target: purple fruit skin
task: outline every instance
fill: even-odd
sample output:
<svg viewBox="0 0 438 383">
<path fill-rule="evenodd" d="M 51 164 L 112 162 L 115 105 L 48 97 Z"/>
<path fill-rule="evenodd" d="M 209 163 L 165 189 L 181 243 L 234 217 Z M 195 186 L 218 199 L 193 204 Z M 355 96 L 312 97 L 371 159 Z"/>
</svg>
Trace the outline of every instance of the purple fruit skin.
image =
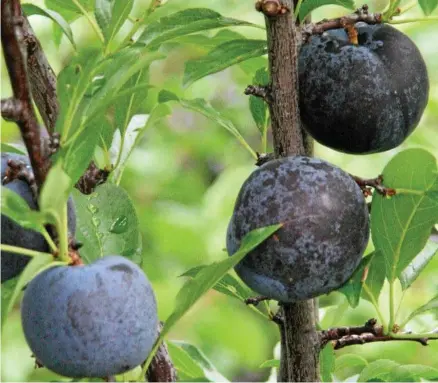
<svg viewBox="0 0 438 383">
<path fill-rule="evenodd" d="M 238 250 L 244 236 L 252 230 L 274 224 L 285 223 L 281 229 L 251 252 L 235 267 L 236 272 L 247 285 L 259 294 L 281 302 L 291 302 L 313 298 L 337 289 L 349 279 L 360 262 L 369 239 L 369 215 L 363 193 L 352 178 L 340 169 L 320 159 L 296 156 L 270 161 L 253 172 L 245 182 L 240 190 L 227 231 L 227 249 L 230 256 Z"/>
<path fill-rule="evenodd" d="M 309 42 L 302 46 L 299 57 L 299 81 L 301 117 L 306 130 L 321 144 L 342 152 L 356 154 L 367 154 L 385 151 L 399 146 L 413 131 L 418 124 L 428 101 L 429 81 L 426 66 L 420 52 L 413 42 L 404 34 L 388 24 L 369 25 L 362 22 L 357 24 L 359 46 L 349 43 L 346 32 L 342 29 L 329 31 L 321 36 L 312 36 Z"/>
<path fill-rule="evenodd" d="M 21 308 L 23 329 L 27 341 L 36 358 L 46 367 L 63 376 L 80 378 L 87 377 L 106 377 L 127 371 L 139 365 L 147 358 L 158 335 L 157 328 L 158 323 L 156 302 L 153 290 L 146 276 L 138 266 L 122 256 L 106 256 L 90 265 L 75 267 L 55 267 L 42 272 L 33 279 L 25 290 Z"/>
<path fill-rule="evenodd" d="M 21 247 L 37 251 L 46 252 L 50 251 L 49 247 L 43 236 L 36 231 L 24 228 L 14 221 L 5 215 L 1 215 L 1 243 L 9 245 Z M 14 254 L 7 252 L 1 252 L 1 281 L 2 283 L 19 275 L 29 262 L 31 258 L 27 256 Z M 21 196 L 27 203 L 31 209 L 36 210 L 38 207 L 34 200 L 32 192 L 28 184 L 24 181 L 19 180 L 15 180 L 3 186 Z M 1 153 L 1 178 L 3 181 L 7 167 L 7 163 L 9 159 L 23 162 L 29 166 L 29 160 L 27 156 L 10 153 Z M 75 206 L 72 198 L 70 197 L 67 203 L 68 211 L 68 227 L 70 235 L 74 236 L 76 229 L 76 217 Z M 32 172 L 30 166 L 28 171 Z"/>
</svg>

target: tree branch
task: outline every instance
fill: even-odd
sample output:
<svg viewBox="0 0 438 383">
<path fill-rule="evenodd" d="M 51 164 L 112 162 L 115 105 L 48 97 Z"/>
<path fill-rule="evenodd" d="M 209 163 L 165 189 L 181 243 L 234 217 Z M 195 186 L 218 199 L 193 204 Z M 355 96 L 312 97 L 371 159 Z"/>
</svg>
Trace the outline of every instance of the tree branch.
<svg viewBox="0 0 438 383">
<path fill-rule="evenodd" d="M 270 76 L 271 80 L 269 106 L 274 145 L 275 158 L 293 155 L 303 155 L 312 156 L 313 142 L 301 127 L 298 99 L 298 49 L 300 41 L 298 37 L 297 28 L 291 12 L 294 8 L 293 0 L 260 0 L 257 4 L 257 9 L 265 14 L 267 34 Z M 315 301 L 310 300 L 294 303 L 282 304 L 281 313 L 277 316 L 284 320 L 278 320 L 281 336 L 281 360 L 278 381 L 307 381 L 320 381 L 319 374 L 319 361 L 320 341 L 315 327 L 316 319 Z M 259 161 L 268 156 L 259 156 Z"/>
<path fill-rule="evenodd" d="M 362 190 L 365 196 L 370 196 L 372 193 L 370 188 L 375 188 L 376 192 L 384 196 L 392 196 L 396 195 L 396 190 L 392 188 L 388 188 L 383 185 L 383 176 L 381 175 L 375 178 L 371 179 L 365 179 L 352 175 L 351 176 Z"/>
<path fill-rule="evenodd" d="M 340 349 L 347 346 L 378 342 L 397 341 L 412 341 L 427 346 L 429 340 L 437 340 L 437 338 L 407 333 L 388 335 L 384 334 L 384 330 L 382 326 L 377 325 L 376 319 L 371 319 L 366 322 L 364 326 L 352 327 L 345 327 L 333 328 L 319 333 L 322 348 L 329 342 L 333 342 L 334 349 Z M 402 337 L 397 337 L 397 335 L 402 335 Z"/>
<path fill-rule="evenodd" d="M 56 85 L 57 83 L 56 76 L 48 61 L 36 36 L 27 18 L 24 15 L 22 28 L 23 30 L 23 41 L 26 45 L 27 49 L 27 59 L 28 73 L 33 99 L 39 111 L 48 132 L 53 133 L 56 122 L 59 112 L 59 104 L 56 91 Z"/>
<path fill-rule="evenodd" d="M 43 184 L 50 166 L 50 160 L 41 152 L 41 138 L 37 118 L 34 110 L 32 104 L 29 81 L 27 76 L 26 59 L 26 52 L 22 50 L 24 35 L 23 28 L 24 18 L 22 14 L 19 0 L 2 0 L 1 5 L 1 38 L 4 56 L 10 79 L 15 101 L 12 103 L 16 106 L 19 101 L 21 108 L 15 108 L 13 117 L 19 127 L 24 142 L 27 149 L 37 185 L 39 188 Z M 2 113 L 4 104 L 2 103 Z"/>
<path fill-rule="evenodd" d="M 350 26 L 351 28 L 356 23 L 362 21 L 368 24 L 379 24 L 383 22 L 382 14 L 378 13 L 368 13 L 368 5 L 363 5 L 362 7 L 356 10 L 353 14 L 347 15 L 342 17 L 329 20 L 325 19 L 317 23 L 310 23 L 303 26 L 302 31 L 302 35 L 303 41 L 307 41 L 311 36 L 317 34 L 321 34 L 328 30 L 335 29 L 343 28 L 348 30 Z"/>
</svg>

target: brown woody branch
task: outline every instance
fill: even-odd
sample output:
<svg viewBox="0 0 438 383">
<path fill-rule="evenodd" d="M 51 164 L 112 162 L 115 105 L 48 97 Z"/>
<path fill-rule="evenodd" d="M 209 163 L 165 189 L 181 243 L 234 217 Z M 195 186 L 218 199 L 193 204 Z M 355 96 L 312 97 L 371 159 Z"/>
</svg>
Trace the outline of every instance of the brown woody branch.
<svg viewBox="0 0 438 383">
<path fill-rule="evenodd" d="M 11 108 L 6 108 L 8 101 L 2 102 L 2 112 L 6 115 L 10 112 L 9 117 L 13 118 L 19 127 L 24 142 L 27 149 L 37 185 L 39 188 L 43 184 L 50 166 L 50 160 L 41 152 L 41 137 L 36 115 L 32 105 L 31 92 L 27 74 L 26 61 L 27 54 L 25 49 L 23 25 L 24 21 L 19 0 L 2 0 L 1 5 L 1 38 L 4 56 L 10 79 L 13 92 L 14 101 L 9 100 L 9 104 L 14 106 Z"/>
<path fill-rule="evenodd" d="M 371 188 L 374 188 L 376 192 L 384 196 L 393 196 L 396 194 L 396 190 L 392 188 L 388 188 L 383 185 L 383 176 L 381 175 L 375 178 L 369 179 L 365 179 L 352 175 L 351 176 L 362 190 L 365 196 L 371 196 L 372 192 Z"/>
<path fill-rule="evenodd" d="M 353 27 L 355 23 L 360 22 L 365 22 L 368 24 L 379 24 L 383 21 L 381 13 L 368 13 L 368 5 L 364 5 L 358 9 L 352 14 L 337 18 L 328 20 L 326 19 L 316 23 L 310 23 L 303 26 L 302 31 L 302 35 L 303 41 L 307 41 L 311 36 L 317 34 L 321 34 L 328 30 L 335 29 L 343 28 L 349 30 Z"/>
<path fill-rule="evenodd" d="M 170 358 L 166 344 L 163 342 L 159 347 L 149 366 L 146 376 L 148 382 L 175 382 L 177 379 L 176 370 Z M 163 323 L 161 321 L 158 326 L 158 330 L 160 334 L 163 327 Z"/>
<path fill-rule="evenodd" d="M 40 113 L 42 119 L 49 133 L 53 132 L 59 112 L 59 104 L 56 91 L 56 76 L 47 59 L 42 49 L 41 45 L 34 32 L 27 18 L 23 17 L 22 31 L 23 35 L 23 39 L 27 52 L 27 69 L 33 99 Z"/>
<path fill-rule="evenodd" d="M 399 338 L 384 334 L 383 327 L 378 325 L 376 319 L 371 319 L 366 322 L 364 326 L 352 327 L 343 327 L 335 328 L 320 332 L 321 347 L 324 347 L 330 341 L 334 344 L 334 349 L 339 349 L 353 345 L 360 345 L 368 343 L 394 341 L 410 341 L 419 343 L 426 347 L 429 340 L 436 340 L 436 338 L 418 338 L 413 335 L 409 338 L 409 333 L 404 333 L 405 337 Z"/>
</svg>

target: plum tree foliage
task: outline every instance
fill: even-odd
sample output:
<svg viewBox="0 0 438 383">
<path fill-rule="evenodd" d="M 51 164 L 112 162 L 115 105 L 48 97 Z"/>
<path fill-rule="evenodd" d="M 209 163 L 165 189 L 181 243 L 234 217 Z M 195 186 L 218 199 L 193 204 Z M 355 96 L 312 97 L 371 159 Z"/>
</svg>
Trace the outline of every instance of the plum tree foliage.
<svg viewBox="0 0 438 383">
<path fill-rule="evenodd" d="M 145 10 L 134 6 L 135 1 L 78 0 L 73 3 L 45 0 L 45 8 L 29 3 L 20 5 L 25 17 L 21 17 L 19 0 L 3 0 L 2 5 L 2 52 L 10 75 L 14 97 L 2 101 L 2 116 L 18 124 L 26 147 L 24 151 L 2 142 L 1 170 L 2 188 L 1 202 L 2 330 L 16 304 L 20 304 L 21 324 L 29 349 L 37 363 L 46 367 L 51 381 L 63 377 L 127 380 L 173 381 L 175 369 L 181 381 L 219 380 L 223 378 L 196 346 L 168 341 L 169 330 L 211 288 L 247 303 L 253 291 L 279 303 L 278 313 L 269 305 L 250 308 L 286 329 L 281 317 L 286 305 L 340 291 L 353 309 L 362 298 L 371 302 L 379 323 L 370 330 L 370 322 L 349 334 L 336 337 L 337 332 L 319 331 L 312 361 L 320 360 L 323 381 L 338 379 L 338 360 L 328 342 L 339 348 L 353 344 L 404 339 L 422 344 L 438 339 L 436 332 L 408 333 L 405 326 L 414 318 L 437 308 L 437 295 L 410 313 L 395 310 L 399 297 L 394 286 L 399 279 L 403 290 L 407 290 L 438 251 L 437 243 L 429 239 L 438 219 L 438 173 L 436 157 L 422 148 L 399 151 L 384 169 L 376 169 L 376 179 L 361 179 L 321 159 L 289 153 L 289 157 L 274 159 L 268 133 L 272 113 L 290 113 L 294 107 L 268 108 L 281 101 L 273 97 L 272 81 L 265 55 L 274 56 L 280 44 L 271 44 L 268 52 L 266 39 L 251 39 L 228 27 L 265 28 L 261 20 L 256 24 L 224 16 L 209 8 L 190 8 L 177 11 L 166 2 L 152 0 Z M 315 8 L 333 3 L 352 9 L 351 0 L 298 2 L 294 11 L 276 1 L 259 0 L 256 9 L 265 13 L 268 27 L 279 17 L 294 17 L 304 39 L 297 54 L 298 89 L 288 89 L 296 96 L 303 128 L 319 143 L 343 153 L 366 154 L 383 152 L 400 146 L 418 126 L 429 99 L 429 81 L 425 61 L 413 41 L 388 23 L 404 22 L 398 0 L 390 0 L 384 14 L 370 14 L 367 7 L 337 19 L 307 24 L 300 22 Z M 120 184 L 127 162 L 146 128 L 151 129 L 176 107 L 198 113 L 230 132 L 258 165 L 242 185 L 230 185 L 230 189 L 240 190 L 224 238 L 229 255 L 219 262 L 190 269 L 183 275 L 190 278 L 177 294 L 175 308 L 160 328 L 155 294 L 146 274 L 150 269 L 148 247 L 142 248 L 142 238 L 135 206 Z M 248 106 L 259 134 L 263 154 L 258 154 L 233 120 L 203 98 L 187 99 L 184 86 L 237 64 L 254 78 Z M 348 354 L 342 362 L 348 367 L 361 365 L 360 378 L 364 380 L 437 380 L 438 369 L 383 360 L 366 365 Z M 26 19 L 34 15 L 49 17 L 55 24 L 54 42 L 57 47 L 65 34 L 74 51 L 55 78 Z M 186 60 L 181 84 L 157 84 L 151 77 L 150 64 L 158 65 L 176 47 L 196 46 L 201 56 Z M 70 24 L 80 18 L 88 22 L 99 43 L 78 47 Z M 59 137 L 57 153 L 44 153 L 39 137 L 45 128 L 52 142 Z M 379 300 L 385 279 L 389 281 L 388 315 L 382 315 Z M 418 1 L 426 17 L 438 6 L 434 0 Z M 155 182 L 150 180 L 137 179 L 141 189 Z M 21 36 L 35 43 L 23 49 Z M 29 162 L 48 165 L 33 170 Z M 174 366 L 162 343 L 167 341 Z M 264 364 L 277 368 L 280 362 L 275 360 Z M 33 113 L 31 96 L 40 114 Z M 234 268 L 244 285 L 231 272 Z M 18 175 L 16 163 L 23 163 Z M 214 36 L 209 31 L 221 28 Z"/>
</svg>

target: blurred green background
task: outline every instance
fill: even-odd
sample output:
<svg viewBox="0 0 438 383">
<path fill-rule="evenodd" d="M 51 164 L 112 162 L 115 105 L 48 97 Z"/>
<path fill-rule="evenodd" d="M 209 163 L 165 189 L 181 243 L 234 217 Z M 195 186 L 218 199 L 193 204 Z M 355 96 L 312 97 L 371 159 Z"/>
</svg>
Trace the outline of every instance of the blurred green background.
<svg viewBox="0 0 438 383">
<path fill-rule="evenodd" d="M 144 267 L 157 295 L 160 319 L 165 320 L 173 309 L 175 296 L 184 281 L 179 275 L 194 266 L 224 259 L 225 232 L 235 199 L 242 183 L 254 167 L 252 158 L 227 131 L 198 114 L 175 108 L 172 114 L 144 133 L 140 145 L 134 150 L 121 182 L 136 206 L 142 232 Z M 276 325 L 266 321 L 238 301 L 211 290 L 176 326 L 168 338 L 187 341 L 199 347 L 226 378 L 236 381 L 260 381 L 269 379 L 270 369 L 259 369 L 260 363 L 273 358 L 273 350 L 279 339 Z M 185 60 L 205 54 L 208 48 L 181 44 L 169 44 L 166 49 L 167 59 L 151 66 L 151 82 L 188 98 L 204 98 L 232 121 L 256 150 L 260 150 L 260 137 L 248 108 L 248 97 L 242 93 L 256 70 L 267 63 L 266 58 L 254 59 L 203 79 L 186 89 L 181 86 Z M 437 21 L 397 25 L 417 44 L 427 64 L 431 84 L 429 104 L 418 128 L 401 147 L 385 153 L 363 156 L 343 155 L 316 144 L 315 155 L 359 176 L 376 177 L 395 152 L 411 147 L 423 147 L 438 156 L 438 54 L 437 43 L 438 25 Z M 34 362 L 22 335 L 18 308 L 11 315 L 3 333 L 1 381 L 38 381 L 57 378 L 45 369 L 34 370 Z M 358 353 L 370 361 L 380 358 L 392 359 L 402 363 L 420 363 L 438 367 L 438 341 L 427 347 L 407 342 L 391 342 L 349 347 L 338 353 Z M 227 16 L 263 24 L 262 15 L 254 11 L 254 0 L 223 0 L 219 1 L 191 0 L 170 0 L 152 15 L 152 19 L 191 7 L 209 7 Z M 343 295 L 334 293 L 321 299 L 320 315 L 324 326 L 360 325 L 375 314 L 371 305 L 363 300 L 357 309 L 346 308 Z M 73 52 L 70 44 L 64 36 L 59 49 L 53 42 L 53 24 L 46 18 L 31 15 L 30 20 L 56 73 L 70 62 Z M 438 258 L 434 258 L 403 298 L 402 317 L 431 298 L 438 290 Z M 79 50 L 98 44 L 96 36 L 83 17 L 71 25 Z M 409 326 L 415 331 L 430 330 L 438 326 L 437 315 L 430 314 L 417 317 Z M 336 6 L 318 8 L 312 15 L 314 21 L 346 14 L 346 10 Z M 19 135 L 15 125 L 2 120 L 1 142 L 19 142 Z M 241 27 L 235 30 L 251 38 L 265 38 L 263 30 Z M 2 98 L 10 95 L 9 80 L 2 60 Z M 144 111 L 148 112 L 156 102 L 157 94 L 152 91 L 144 102 Z M 132 16 L 139 15 L 149 1 L 137 0 Z M 388 298 L 386 288 L 380 298 L 381 310 L 386 314 Z M 381 1 L 368 3 L 372 12 L 382 10 L 386 3 Z M 422 17 L 418 7 L 407 13 L 405 17 Z M 44 6 L 43 1 L 34 1 L 39 5 Z M 205 34 L 212 37 L 217 31 Z"/>
</svg>

